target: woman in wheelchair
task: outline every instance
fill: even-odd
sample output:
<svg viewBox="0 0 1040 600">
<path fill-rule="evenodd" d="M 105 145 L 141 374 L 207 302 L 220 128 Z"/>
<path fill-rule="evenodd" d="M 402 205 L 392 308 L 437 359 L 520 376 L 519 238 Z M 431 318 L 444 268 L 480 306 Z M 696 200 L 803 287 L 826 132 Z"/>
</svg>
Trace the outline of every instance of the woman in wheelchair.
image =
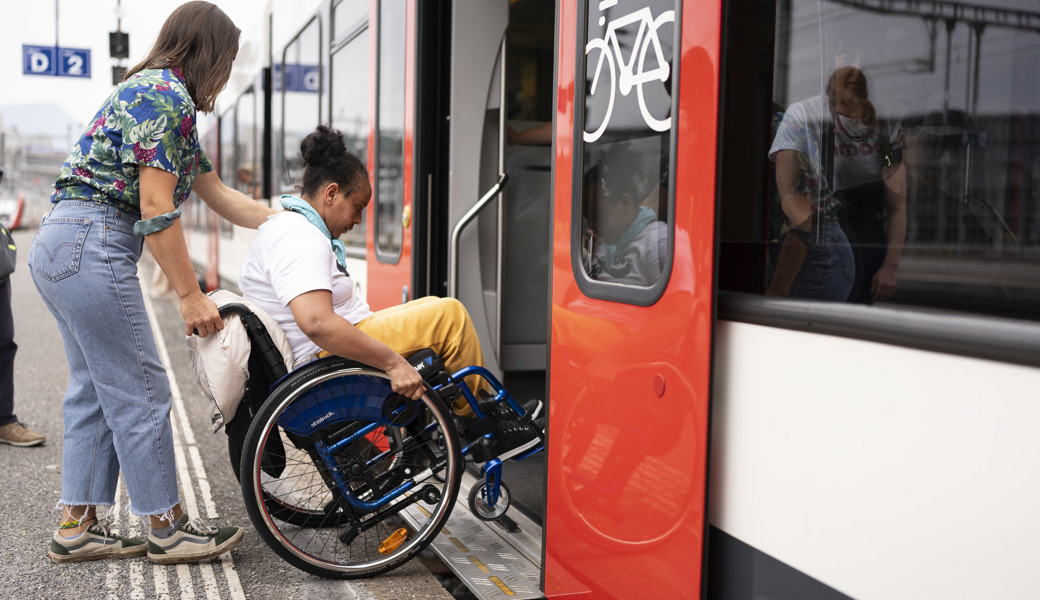
<svg viewBox="0 0 1040 600">
<path fill-rule="evenodd" d="M 289 340 L 297 366 L 321 356 L 334 355 L 354 360 L 385 371 L 395 392 L 415 400 L 423 393 L 423 380 L 413 366 L 404 358 L 428 347 L 440 356 L 451 373 L 468 366 L 484 366 L 480 344 L 465 306 L 453 298 L 426 297 L 375 312 L 353 293 L 354 285 L 346 267 L 345 246 L 339 237 L 361 222 L 363 212 L 373 195 L 367 170 L 358 158 L 347 151 L 342 133 L 322 124 L 300 143 L 304 168 L 301 197 L 283 195 L 281 203 L 286 210 L 271 216 L 262 226 L 242 266 L 239 282 L 243 297 L 265 309 L 279 324 Z M 495 430 L 495 454 L 504 461 L 536 445 L 540 439 L 532 429 L 516 424 L 516 413 L 504 404 L 489 411 Z M 478 424 L 465 398 L 460 395 L 452 406 L 466 434 L 489 433 L 486 425 Z M 533 399 L 522 406 L 532 419 L 539 419 L 542 403 Z M 477 393 L 487 388 L 477 377 L 467 377 L 467 384 Z"/>
<path fill-rule="evenodd" d="M 240 477 L 246 508 L 262 539 L 288 562 L 311 573 L 328 577 L 367 577 L 388 571 L 412 559 L 438 535 L 448 520 L 460 488 L 466 455 L 482 464 L 484 483 L 471 487 L 470 507 L 481 519 L 498 519 L 509 506 L 508 488 L 500 480 L 502 460 L 524 458 L 542 449 L 541 401 L 518 404 L 484 366 L 480 345 L 467 310 L 456 299 L 427 297 L 376 312 L 355 296 L 340 236 L 358 224 L 372 196 L 367 170 L 346 148 L 342 134 L 322 124 L 300 144 L 304 167 L 301 197 L 282 196 L 282 210 L 263 223 L 242 267 L 239 285 L 245 299 L 267 312 L 283 331 L 293 352 L 294 370 L 271 385 L 259 384 L 261 400 L 241 444 Z M 465 447 L 458 437 L 460 428 L 467 435 Z"/>
</svg>

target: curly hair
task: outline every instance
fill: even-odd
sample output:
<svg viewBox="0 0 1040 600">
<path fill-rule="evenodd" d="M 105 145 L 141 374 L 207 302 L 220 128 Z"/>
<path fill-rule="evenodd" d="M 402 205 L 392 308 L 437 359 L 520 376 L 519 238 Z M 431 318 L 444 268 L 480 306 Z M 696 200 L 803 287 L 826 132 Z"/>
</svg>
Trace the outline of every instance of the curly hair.
<svg viewBox="0 0 1040 600">
<path fill-rule="evenodd" d="M 324 184 L 336 182 L 346 195 L 351 195 L 369 176 L 364 164 L 354 155 L 347 151 L 343 135 L 339 130 L 333 129 L 327 125 L 321 124 L 301 142 L 301 155 L 304 167 L 302 190 L 305 195 L 315 195 Z"/>
</svg>

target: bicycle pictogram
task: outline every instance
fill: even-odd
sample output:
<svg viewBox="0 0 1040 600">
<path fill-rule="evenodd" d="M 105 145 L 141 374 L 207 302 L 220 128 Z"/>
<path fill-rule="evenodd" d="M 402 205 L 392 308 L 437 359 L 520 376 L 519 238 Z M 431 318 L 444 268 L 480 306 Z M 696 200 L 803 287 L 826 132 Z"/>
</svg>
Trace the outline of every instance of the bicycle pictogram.
<svg viewBox="0 0 1040 600">
<path fill-rule="evenodd" d="M 655 115 L 648 104 L 645 86 L 656 83 L 668 89 L 671 66 L 664 53 L 658 31 L 663 24 L 675 21 L 675 10 L 664 11 L 655 18 L 650 8 L 645 6 L 630 13 L 610 21 L 603 37 L 590 40 L 585 47 L 586 66 L 592 65 L 591 56 L 595 50 L 599 50 L 599 56 L 587 94 L 591 99 L 603 83 L 600 79 L 606 63 L 606 71 L 609 77 L 608 97 L 602 120 L 593 130 L 589 132 L 589 120 L 587 114 L 583 136 L 584 142 L 590 143 L 600 139 L 610 122 L 618 89 L 627 97 L 635 87 L 641 115 L 647 126 L 658 133 L 671 128 L 670 100 L 666 114 L 660 117 Z M 637 29 L 629 58 L 625 59 L 617 32 L 635 24 Z M 618 0 L 601 0 L 598 5 L 601 13 L 616 5 Z M 602 13 L 598 21 L 601 26 L 607 21 Z M 647 58 L 653 59 L 648 68 Z M 657 112 L 665 112 L 658 107 Z"/>
</svg>

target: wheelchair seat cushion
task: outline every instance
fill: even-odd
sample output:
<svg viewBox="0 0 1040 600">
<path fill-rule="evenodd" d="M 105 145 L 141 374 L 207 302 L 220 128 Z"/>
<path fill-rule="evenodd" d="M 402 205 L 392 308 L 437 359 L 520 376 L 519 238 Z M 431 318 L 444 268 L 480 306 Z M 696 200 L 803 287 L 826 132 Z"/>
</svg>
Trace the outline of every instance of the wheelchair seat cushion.
<svg viewBox="0 0 1040 600">
<path fill-rule="evenodd" d="M 211 427 L 215 433 L 235 416 L 239 404 L 245 395 L 249 378 L 249 357 L 252 348 L 248 333 L 239 316 L 231 315 L 224 318 L 224 329 L 203 339 L 193 335 L 186 339 L 190 360 L 198 382 L 211 404 Z M 294 362 L 292 349 L 284 333 L 274 319 L 260 307 L 227 290 L 215 290 L 208 295 L 219 306 L 236 302 L 246 306 L 260 319 L 280 353 L 287 370 L 291 370 Z"/>
</svg>

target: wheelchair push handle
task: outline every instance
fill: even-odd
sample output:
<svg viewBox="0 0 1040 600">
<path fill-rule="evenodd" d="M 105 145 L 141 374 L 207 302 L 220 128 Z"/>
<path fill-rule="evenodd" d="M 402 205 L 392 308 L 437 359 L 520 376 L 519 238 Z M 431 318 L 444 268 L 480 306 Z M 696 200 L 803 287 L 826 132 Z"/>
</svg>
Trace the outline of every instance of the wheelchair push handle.
<svg viewBox="0 0 1040 600">
<path fill-rule="evenodd" d="M 243 316 L 252 314 L 252 311 L 244 305 L 240 303 L 231 303 L 218 307 L 219 316 L 223 319 L 227 318 L 230 315 L 236 315 Z M 193 329 L 192 334 L 198 336 L 198 329 Z"/>
</svg>

